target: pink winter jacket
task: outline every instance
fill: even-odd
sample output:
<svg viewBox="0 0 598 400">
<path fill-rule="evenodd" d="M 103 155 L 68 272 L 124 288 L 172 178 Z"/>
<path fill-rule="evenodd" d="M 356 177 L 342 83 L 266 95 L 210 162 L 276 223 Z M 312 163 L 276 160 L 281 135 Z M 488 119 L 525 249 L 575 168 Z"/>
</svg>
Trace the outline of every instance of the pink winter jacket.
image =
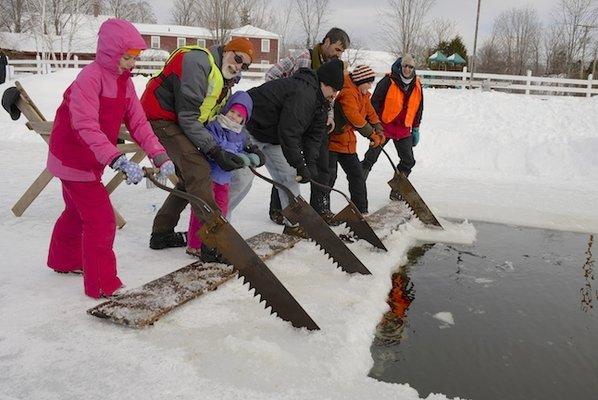
<svg viewBox="0 0 598 400">
<path fill-rule="evenodd" d="M 132 137 L 148 155 L 152 159 L 165 151 L 154 134 L 137 97 L 129 71 L 118 74 L 119 60 L 127 49 L 145 49 L 146 45 L 136 28 L 128 21 L 116 19 L 108 19 L 100 28 L 95 61 L 84 68 L 63 95 L 63 101 L 57 111 L 50 139 L 47 168 L 55 176 L 61 179 L 75 181 L 92 181 L 101 179 L 104 168 L 121 154 L 116 145 L 121 123 L 125 123 Z"/>
</svg>

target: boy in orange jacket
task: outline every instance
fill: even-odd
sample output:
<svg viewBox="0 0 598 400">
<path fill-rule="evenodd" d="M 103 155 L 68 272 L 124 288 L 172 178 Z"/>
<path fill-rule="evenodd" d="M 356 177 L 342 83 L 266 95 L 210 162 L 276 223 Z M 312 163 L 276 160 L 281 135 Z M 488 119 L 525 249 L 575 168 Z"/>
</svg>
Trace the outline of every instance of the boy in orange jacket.
<svg viewBox="0 0 598 400">
<path fill-rule="evenodd" d="M 351 198 L 361 213 L 368 213 L 367 193 L 365 179 L 362 167 L 357 154 L 357 139 L 354 131 L 369 139 L 372 147 L 379 147 L 384 141 L 384 137 L 379 119 L 371 103 L 369 91 L 375 78 L 375 73 L 369 66 L 359 65 L 350 73 L 345 75 L 344 84 L 335 101 L 335 129 L 329 137 L 329 171 L 330 175 L 329 186 L 333 188 L 337 175 L 337 164 L 341 165 L 347 176 Z M 326 219 L 328 220 L 334 215 L 330 212 Z"/>
</svg>

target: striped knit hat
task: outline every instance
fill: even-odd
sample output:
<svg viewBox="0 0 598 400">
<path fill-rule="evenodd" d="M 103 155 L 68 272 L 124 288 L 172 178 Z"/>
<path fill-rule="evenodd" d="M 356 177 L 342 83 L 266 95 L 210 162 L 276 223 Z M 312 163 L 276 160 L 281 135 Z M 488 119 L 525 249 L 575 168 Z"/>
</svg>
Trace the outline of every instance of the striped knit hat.
<svg viewBox="0 0 598 400">
<path fill-rule="evenodd" d="M 351 72 L 350 77 L 357 87 L 358 86 L 365 83 L 373 82 L 375 79 L 375 73 L 369 66 L 365 65 L 359 65 Z"/>
</svg>

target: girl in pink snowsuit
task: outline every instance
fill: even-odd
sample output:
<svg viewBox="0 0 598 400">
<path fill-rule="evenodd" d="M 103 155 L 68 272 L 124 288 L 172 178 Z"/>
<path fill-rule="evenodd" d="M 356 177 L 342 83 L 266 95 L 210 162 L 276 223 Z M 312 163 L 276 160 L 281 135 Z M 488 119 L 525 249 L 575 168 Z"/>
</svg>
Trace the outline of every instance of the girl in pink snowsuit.
<svg viewBox="0 0 598 400">
<path fill-rule="evenodd" d="M 112 248 L 116 229 L 115 215 L 108 194 L 101 180 L 106 165 L 125 173 L 128 183 L 138 183 L 142 178 L 142 171 L 138 164 L 129 161 L 116 146 L 121 123 L 125 123 L 132 137 L 163 172 L 174 173 L 174 166 L 151 129 L 136 94 L 130 75 L 137 54 L 147 46 L 136 28 L 128 21 L 110 18 L 100 27 L 95 61 L 84 68 L 63 95 L 63 101 L 57 111 L 50 139 L 47 167 L 50 172 L 61 180 L 65 209 L 56 222 L 49 247 L 48 266 L 58 272 L 68 272 L 83 271 L 85 294 L 95 298 L 112 295 L 123 285 L 117 275 L 115 255 Z"/>
</svg>

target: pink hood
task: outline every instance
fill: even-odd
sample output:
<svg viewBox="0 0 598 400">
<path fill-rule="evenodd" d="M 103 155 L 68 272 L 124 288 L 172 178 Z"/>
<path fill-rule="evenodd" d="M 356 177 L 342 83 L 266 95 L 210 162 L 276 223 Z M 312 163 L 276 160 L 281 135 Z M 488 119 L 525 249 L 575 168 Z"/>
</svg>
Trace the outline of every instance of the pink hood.
<svg viewBox="0 0 598 400">
<path fill-rule="evenodd" d="M 134 141 L 138 143 L 145 153 L 152 159 L 165 152 L 151 128 L 137 96 L 128 70 L 118 75 L 119 60 L 127 49 L 145 49 L 146 45 L 138 31 L 130 22 L 117 19 L 110 19 L 102 24 L 99 33 L 96 60 L 84 68 L 64 94 L 62 103 L 57 111 L 50 139 L 50 146 L 47 164 L 48 170 L 57 177 L 65 180 L 78 181 L 91 181 L 100 179 L 105 166 L 121 154 L 116 145 L 121 123 L 125 123 Z"/>
<path fill-rule="evenodd" d="M 116 74 L 118 70 L 119 60 L 127 49 L 136 49 L 145 50 L 147 46 L 141 35 L 131 22 L 120 19 L 107 19 L 101 26 L 98 35 L 98 41 L 95 60 L 102 67 Z"/>
</svg>

